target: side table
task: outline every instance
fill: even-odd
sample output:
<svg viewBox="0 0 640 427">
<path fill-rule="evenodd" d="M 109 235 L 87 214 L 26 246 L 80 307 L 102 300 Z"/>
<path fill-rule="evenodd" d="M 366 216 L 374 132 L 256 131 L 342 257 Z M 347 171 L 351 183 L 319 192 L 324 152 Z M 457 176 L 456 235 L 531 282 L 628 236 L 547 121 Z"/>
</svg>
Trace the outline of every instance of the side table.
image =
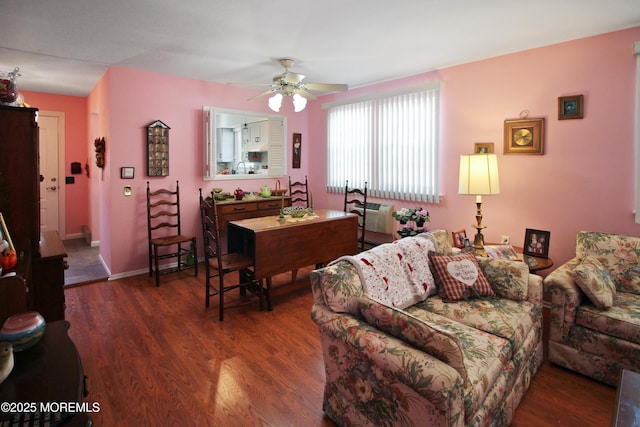
<svg viewBox="0 0 640 427">
<path fill-rule="evenodd" d="M 543 258 L 527 255 L 523 255 L 524 261 L 528 264 L 530 273 L 535 273 L 535 272 L 549 268 L 553 266 L 553 260 L 550 258 Z"/>
<path fill-rule="evenodd" d="M 8 377 L 0 385 L 0 402 L 46 403 L 51 402 L 82 402 L 82 397 L 87 395 L 85 380 L 78 352 L 67 332 L 70 326 L 69 322 L 62 320 L 47 323 L 45 333 L 39 342 L 31 348 L 14 354 L 14 368 Z M 75 413 L 65 421 L 65 426 L 90 426 L 92 422 L 88 415 L 84 413 Z M 0 412 L 0 421 L 6 421 L 11 419 L 11 413 Z"/>
<path fill-rule="evenodd" d="M 519 257 L 529 266 L 530 273 L 534 273 L 542 270 L 547 269 L 553 266 L 553 262 L 552 258 L 544 258 L 533 256 L 523 254 L 523 247 L 513 246 L 512 247 L 516 252 Z M 496 246 L 497 244 L 490 243 L 489 246 Z"/>
</svg>

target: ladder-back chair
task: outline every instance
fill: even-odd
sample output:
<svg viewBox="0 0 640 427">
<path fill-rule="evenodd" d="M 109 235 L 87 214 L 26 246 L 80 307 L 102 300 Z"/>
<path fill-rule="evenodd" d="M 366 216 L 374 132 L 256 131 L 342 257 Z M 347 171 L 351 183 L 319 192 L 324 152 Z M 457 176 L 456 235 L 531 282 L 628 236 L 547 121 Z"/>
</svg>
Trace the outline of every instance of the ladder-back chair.
<svg viewBox="0 0 640 427">
<path fill-rule="evenodd" d="M 347 180 L 345 185 L 344 202 L 344 212 L 353 213 L 357 214 L 359 216 L 358 221 L 358 225 L 359 235 L 358 240 L 360 251 L 365 251 L 366 212 L 367 200 L 367 181 L 364 185 L 364 189 L 354 188 L 349 189 L 348 180 Z"/>
<path fill-rule="evenodd" d="M 260 307 L 262 311 L 264 295 L 262 281 L 258 282 L 254 281 L 254 259 L 242 253 L 231 253 L 223 254 L 221 247 L 221 234 L 217 218 L 215 198 L 213 193 L 205 199 L 200 188 L 200 206 L 205 258 L 206 282 L 205 307 L 209 307 L 211 297 L 219 294 L 219 320 L 223 322 L 224 293 L 240 287 L 240 293 L 245 295 L 246 289 L 258 294 L 260 301 Z M 225 283 L 225 275 L 234 272 L 238 272 L 238 283 Z M 210 280 L 218 276 L 218 284 L 216 285 Z"/>
<path fill-rule="evenodd" d="M 292 182 L 289 175 L 289 192 L 291 199 L 291 206 L 302 206 L 306 208 L 310 207 L 307 176 L 305 176 L 304 182 Z"/>
<path fill-rule="evenodd" d="M 172 191 L 168 189 L 150 190 L 149 182 L 147 182 L 147 212 L 148 234 L 149 268 L 149 276 L 153 276 L 154 272 L 156 286 L 160 285 L 160 275 L 172 273 L 193 268 L 196 278 L 198 274 L 198 262 L 196 240 L 195 236 L 181 235 L 181 223 L 179 189 L 179 184 L 176 180 L 176 190 Z M 160 271 L 159 260 L 177 258 L 177 267 Z"/>
</svg>

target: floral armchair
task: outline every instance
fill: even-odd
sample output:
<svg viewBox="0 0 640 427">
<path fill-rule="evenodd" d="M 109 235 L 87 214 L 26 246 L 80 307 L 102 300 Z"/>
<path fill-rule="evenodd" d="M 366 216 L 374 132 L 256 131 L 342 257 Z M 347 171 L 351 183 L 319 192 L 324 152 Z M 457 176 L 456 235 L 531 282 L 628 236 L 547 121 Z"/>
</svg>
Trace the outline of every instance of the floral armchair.
<svg viewBox="0 0 640 427">
<path fill-rule="evenodd" d="M 640 238 L 597 232 L 578 232 L 575 257 L 548 275 L 544 281 L 545 291 L 551 294 L 550 333 L 548 358 L 551 362 L 611 385 L 616 385 L 622 368 L 640 371 Z"/>
</svg>

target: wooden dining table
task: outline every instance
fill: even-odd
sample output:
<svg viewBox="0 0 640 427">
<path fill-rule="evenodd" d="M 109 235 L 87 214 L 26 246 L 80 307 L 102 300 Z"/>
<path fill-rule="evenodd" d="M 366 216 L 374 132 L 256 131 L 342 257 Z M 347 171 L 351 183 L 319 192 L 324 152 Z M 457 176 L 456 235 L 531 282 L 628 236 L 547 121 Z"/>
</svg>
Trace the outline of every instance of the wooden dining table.
<svg viewBox="0 0 640 427">
<path fill-rule="evenodd" d="M 321 265 L 344 255 L 352 255 L 357 253 L 357 215 L 337 210 L 320 209 L 302 218 L 292 218 L 288 216 L 283 220 L 277 216 L 260 217 L 229 221 L 228 226 L 228 253 L 238 252 L 247 254 L 255 260 L 254 271 L 256 281 L 266 279 L 266 293 L 267 309 L 272 310 L 270 298 L 271 278 L 276 275 L 311 265 Z"/>
</svg>

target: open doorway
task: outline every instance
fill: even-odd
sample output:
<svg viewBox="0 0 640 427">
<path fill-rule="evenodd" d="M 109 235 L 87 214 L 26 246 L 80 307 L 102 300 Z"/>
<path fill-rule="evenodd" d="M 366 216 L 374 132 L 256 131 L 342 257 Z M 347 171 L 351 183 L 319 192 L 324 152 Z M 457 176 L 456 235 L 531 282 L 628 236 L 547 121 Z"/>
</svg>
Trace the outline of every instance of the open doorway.
<svg viewBox="0 0 640 427">
<path fill-rule="evenodd" d="M 38 115 L 39 137 L 40 169 L 41 180 L 40 185 L 40 205 L 41 231 L 57 231 L 62 240 L 67 254 L 65 274 L 65 286 L 73 286 L 107 279 L 108 275 L 99 257 L 99 247 L 92 247 L 83 237 L 68 236 L 66 232 L 66 214 L 65 203 L 66 199 L 65 140 L 65 116 L 64 112 L 40 111 Z"/>
</svg>

